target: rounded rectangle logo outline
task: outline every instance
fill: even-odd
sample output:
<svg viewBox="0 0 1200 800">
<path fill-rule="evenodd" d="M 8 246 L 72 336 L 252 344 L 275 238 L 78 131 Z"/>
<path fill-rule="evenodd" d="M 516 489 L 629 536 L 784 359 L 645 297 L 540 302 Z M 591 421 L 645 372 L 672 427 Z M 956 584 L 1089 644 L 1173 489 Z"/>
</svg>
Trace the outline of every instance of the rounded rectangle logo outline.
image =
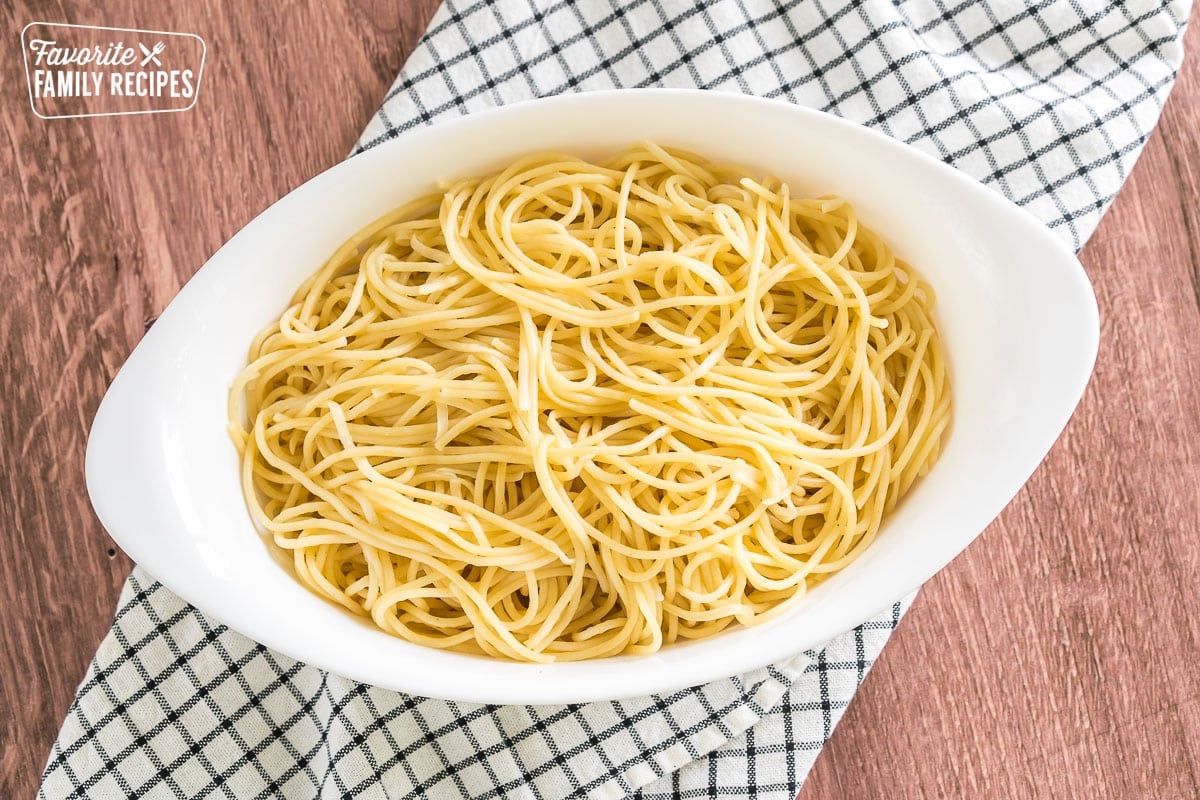
<svg viewBox="0 0 1200 800">
<path fill-rule="evenodd" d="M 198 103 L 207 51 L 207 45 L 203 38 L 197 34 L 184 32 L 144 29 L 137 29 L 40 21 L 35 20 L 28 23 L 21 29 L 20 38 L 24 66 L 27 82 L 27 91 L 31 109 L 36 116 L 44 120 L 92 117 L 174 113 L 190 110 Z M 30 75 L 29 56 L 26 38 L 27 30 L 38 25 L 52 27 L 172 36 L 193 38 L 199 42 L 201 47 L 201 56 L 196 78 L 196 91 L 190 104 L 183 108 L 155 109 L 69 114 L 42 115 L 35 104 L 32 80 Z"/>
</svg>

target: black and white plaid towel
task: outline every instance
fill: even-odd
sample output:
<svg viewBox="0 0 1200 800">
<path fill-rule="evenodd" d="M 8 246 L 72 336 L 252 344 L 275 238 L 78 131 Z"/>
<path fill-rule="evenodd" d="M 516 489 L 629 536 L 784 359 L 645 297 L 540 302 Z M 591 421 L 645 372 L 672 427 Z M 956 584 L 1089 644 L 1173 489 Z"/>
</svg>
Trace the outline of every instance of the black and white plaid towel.
<svg viewBox="0 0 1200 800">
<path fill-rule="evenodd" d="M 1189 11 L 1187 2 L 973 2 L 969 0 L 708 0 L 452 0 L 441 8 L 359 143 L 362 150 L 415 126 L 494 105 L 569 91 L 638 86 L 700 87 L 787 99 L 861 122 L 936 155 L 1027 208 L 1076 248 L 1080 248 L 1121 186 L 1158 117 L 1182 57 L 1180 38 Z M 903 603 L 824 647 L 764 669 L 670 695 L 572 706 L 502 707 L 429 700 L 358 684 L 288 659 L 202 617 L 139 568 L 128 581 L 113 625 L 78 691 L 46 766 L 39 798 L 401 798 L 730 797 L 791 799 L 905 609 Z"/>
</svg>

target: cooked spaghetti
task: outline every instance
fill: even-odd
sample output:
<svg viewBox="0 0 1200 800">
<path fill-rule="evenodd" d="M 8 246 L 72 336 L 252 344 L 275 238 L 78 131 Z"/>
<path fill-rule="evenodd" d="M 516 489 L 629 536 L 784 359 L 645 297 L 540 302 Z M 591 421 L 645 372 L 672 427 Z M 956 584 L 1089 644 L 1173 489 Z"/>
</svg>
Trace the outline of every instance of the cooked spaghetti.
<svg viewBox="0 0 1200 800">
<path fill-rule="evenodd" d="M 343 246 L 300 288 L 283 316 L 258 336 L 230 397 L 231 432 L 241 455 L 242 480 L 253 517 L 289 557 L 305 586 L 393 634 L 423 645 L 533 662 L 651 653 L 673 640 L 698 638 L 779 615 L 824 577 L 845 567 L 871 544 L 885 516 L 936 459 L 952 405 L 944 360 L 933 321 L 931 289 L 836 197 L 794 198 L 786 184 L 707 162 L 691 154 L 645 142 L 599 164 L 556 153 L 533 154 L 490 176 L 453 182 L 371 224 Z"/>
</svg>

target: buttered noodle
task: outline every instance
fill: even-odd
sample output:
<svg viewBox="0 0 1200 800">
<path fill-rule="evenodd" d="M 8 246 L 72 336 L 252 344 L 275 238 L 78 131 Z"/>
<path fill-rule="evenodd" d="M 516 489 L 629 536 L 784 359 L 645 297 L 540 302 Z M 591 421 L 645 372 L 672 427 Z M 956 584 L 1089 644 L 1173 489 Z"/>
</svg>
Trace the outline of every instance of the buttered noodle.
<svg viewBox="0 0 1200 800">
<path fill-rule="evenodd" d="M 788 608 L 816 582 L 849 564 L 873 541 L 883 517 L 935 460 L 949 418 L 950 392 L 932 315 L 933 293 L 839 198 L 792 198 L 787 186 L 646 142 L 597 165 L 553 152 L 530 155 L 492 176 L 449 183 L 443 192 L 409 203 L 357 234 L 299 289 L 283 316 L 259 335 L 231 394 L 231 430 L 241 455 L 243 486 L 253 513 L 310 589 L 398 636 L 425 645 L 527 661 L 574 660 L 655 651 L 666 642 L 709 636 L 731 625 L 758 623 Z"/>
</svg>

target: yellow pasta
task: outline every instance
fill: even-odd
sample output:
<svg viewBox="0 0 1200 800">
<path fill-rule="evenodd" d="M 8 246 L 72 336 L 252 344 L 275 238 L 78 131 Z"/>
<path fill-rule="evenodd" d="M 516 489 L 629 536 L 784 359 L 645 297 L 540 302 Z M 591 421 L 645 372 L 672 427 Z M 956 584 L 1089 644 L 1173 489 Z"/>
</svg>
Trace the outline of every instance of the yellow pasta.
<svg viewBox="0 0 1200 800">
<path fill-rule="evenodd" d="M 650 653 L 673 641 L 698 638 L 776 616 L 870 545 L 887 513 L 936 459 L 950 416 L 950 391 L 929 286 L 837 197 L 794 198 L 785 184 L 643 142 L 599 164 L 556 153 L 531 154 L 494 175 L 453 182 L 375 222 L 341 247 L 298 291 L 280 319 L 259 334 L 230 395 L 230 430 L 240 453 L 244 491 L 256 522 L 291 559 L 299 579 L 312 590 L 397 636 L 423 645 L 534 663 Z"/>
</svg>

